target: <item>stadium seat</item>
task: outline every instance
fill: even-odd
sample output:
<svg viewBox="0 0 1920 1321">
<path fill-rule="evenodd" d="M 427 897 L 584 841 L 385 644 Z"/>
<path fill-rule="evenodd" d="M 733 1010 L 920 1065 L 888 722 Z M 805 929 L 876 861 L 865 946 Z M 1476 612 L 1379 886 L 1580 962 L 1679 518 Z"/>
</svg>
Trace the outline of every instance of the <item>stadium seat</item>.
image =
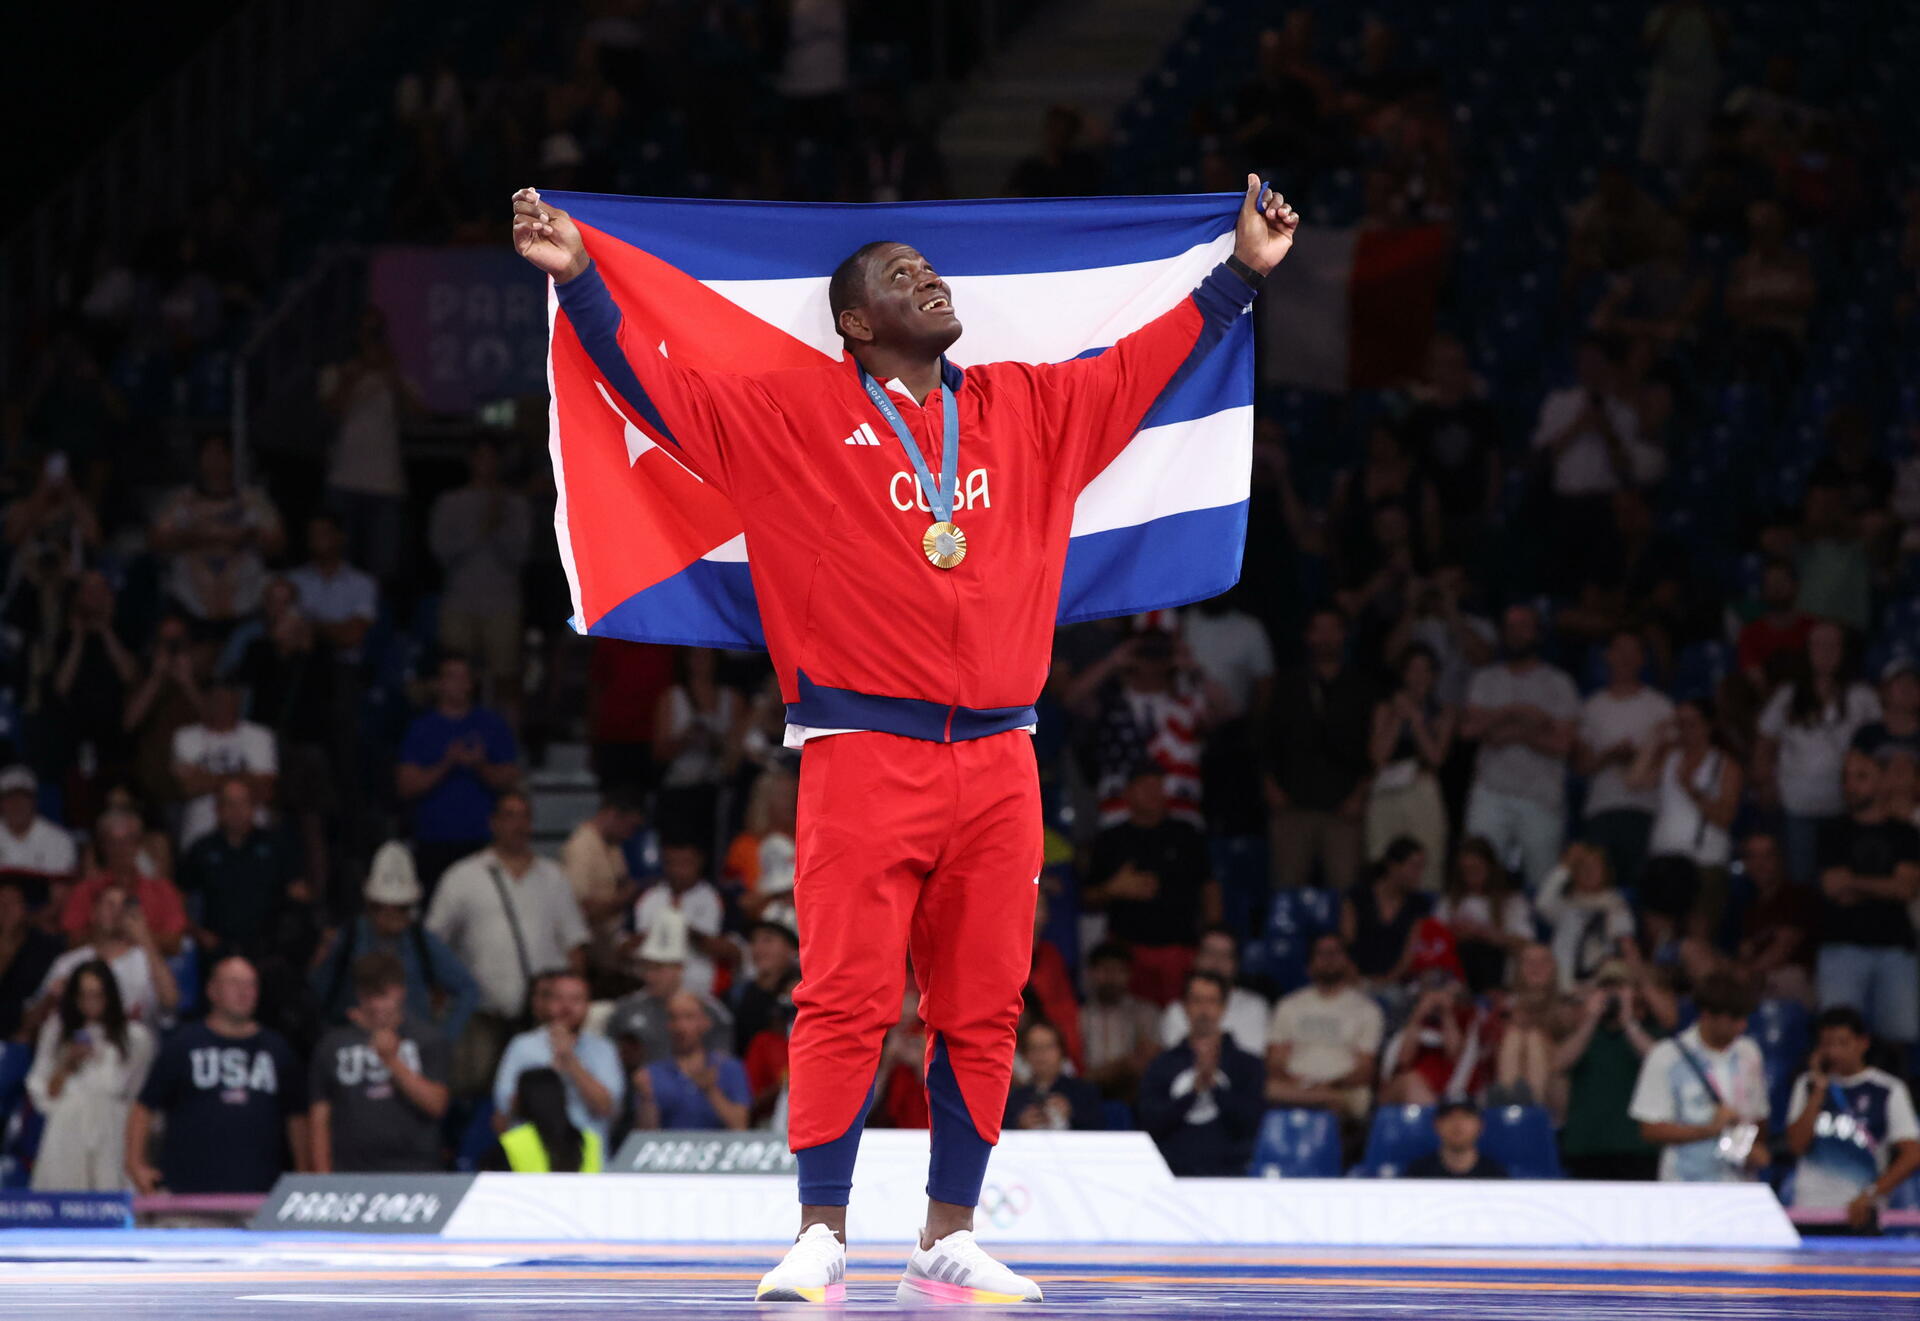
<svg viewBox="0 0 1920 1321">
<path fill-rule="evenodd" d="M 497 1139 L 492 1126 L 493 1112 L 492 1099 L 488 1097 L 483 1099 L 474 1111 L 464 1128 L 455 1154 L 454 1169 L 468 1173 L 477 1170 Z"/>
<path fill-rule="evenodd" d="M 1766 1000 L 1760 1004 L 1751 1018 L 1748 1031 L 1761 1047 L 1767 1081 L 1771 1115 L 1776 1129 L 1785 1123 L 1792 1082 L 1805 1065 L 1810 1045 L 1810 1016 L 1804 1005 L 1790 1000 Z"/>
<path fill-rule="evenodd" d="M 1338 1117 L 1327 1110 L 1293 1108 L 1278 1108 L 1267 1111 L 1260 1127 L 1249 1175 L 1267 1178 L 1338 1178 L 1341 1173 L 1341 1143 Z"/>
<path fill-rule="evenodd" d="M 1270 983 L 1280 995 L 1296 989 L 1306 981 L 1306 966 L 1313 942 L 1320 936 L 1338 927 L 1339 897 L 1332 890 L 1306 887 L 1275 892 L 1264 937 L 1248 942 L 1243 951 L 1243 972 L 1250 977 Z"/>
<path fill-rule="evenodd" d="M 1563 1177 L 1551 1116 L 1544 1108 L 1536 1106 L 1495 1106 L 1483 1112 L 1484 1130 L 1480 1144 L 1481 1152 L 1502 1164 L 1514 1179 L 1557 1179 Z"/>
<path fill-rule="evenodd" d="M 1374 1114 L 1361 1163 L 1361 1170 L 1368 1177 L 1396 1177 L 1412 1161 L 1437 1149 L 1438 1139 L 1434 1129 L 1432 1108 L 1412 1105 L 1379 1107 Z"/>
<path fill-rule="evenodd" d="M 1108 1131 L 1130 1131 L 1136 1128 L 1135 1118 L 1132 1108 L 1127 1102 L 1118 1100 L 1107 1100 L 1102 1102 L 1102 1112 L 1104 1128 Z"/>
</svg>

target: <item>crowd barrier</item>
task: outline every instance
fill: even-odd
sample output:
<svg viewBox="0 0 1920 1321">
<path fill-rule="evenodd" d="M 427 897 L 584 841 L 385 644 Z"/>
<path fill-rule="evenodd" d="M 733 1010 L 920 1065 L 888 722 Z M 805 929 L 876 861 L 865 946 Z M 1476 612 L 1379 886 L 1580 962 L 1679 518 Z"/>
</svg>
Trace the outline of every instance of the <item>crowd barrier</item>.
<svg viewBox="0 0 1920 1321">
<path fill-rule="evenodd" d="M 1144 1133 L 1040 1133 L 1008 1132 L 993 1160 L 977 1219 L 983 1236 L 1029 1243 L 1132 1243 L 1288 1246 L 1571 1247 L 1793 1247 L 1800 1237 L 1770 1190 L 1761 1184 L 1647 1184 L 1556 1181 L 1427 1181 L 1368 1179 L 1174 1179 Z M 252 1222 L 255 1229 L 423 1234 L 482 1241 L 790 1242 L 797 1224 L 792 1174 L 764 1172 L 774 1157 L 765 1141 L 740 1133 L 636 1137 L 620 1152 L 613 1171 L 592 1177 L 565 1175 L 287 1176 Z M 908 1237 L 924 1218 L 927 1139 L 924 1132 L 874 1131 L 862 1143 L 848 1225 L 850 1240 L 881 1243 Z"/>
</svg>

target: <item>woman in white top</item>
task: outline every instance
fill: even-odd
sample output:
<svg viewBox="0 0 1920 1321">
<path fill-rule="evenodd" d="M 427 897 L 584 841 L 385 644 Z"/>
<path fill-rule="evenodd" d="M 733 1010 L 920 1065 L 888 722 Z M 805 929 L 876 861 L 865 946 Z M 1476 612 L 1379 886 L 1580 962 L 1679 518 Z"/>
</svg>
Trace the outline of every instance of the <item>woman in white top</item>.
<svg viewBox="0 0 1920 1321">
<path fill-rule="evenodd" d="M 1584 990 L 1597 976 L 1603 966 L 1617 958 L 1629 957 L 1635 931 L 1634 915 L 1622 892 L 1614 885 L 1606 854 L 1593 846 L 1577 842 L 1567 846 L 1558 865 L 1544 878 L 1537 897 L 1538 912 L 1551 928 L 1550 942 L 1564 991 Z"/>
<path fill-rule="evenodd" d="M 1753 771 L 1754 788 L 1763 801 L 1776 798 L 1785 815 L 1784 838 L 1789 874 L 1796 884 L 1816 883 L 1818 837 L 1823 824 L 1845 813 L 1841 790 L 1841 767 L 1855 731 L 1881 716 L 1880 702 L 1871 688 L 1849 677 L 1846 633 L 1839 623 L 1822 619 L 1809 632 L 1805 655 L 1794 678 L 1777 689 L 1759 717 Z"/>
<path fill-rule="evenodd" d="M 1455 733 L 1457 710 L 1439 699 L 1436 688 L 1440 668 L 1435 653 L 1421 642 L 1410 643 L 1400 656 L 1398 689 L 1374 709 L 1369 750 L 1374 768 L 1364 822 L 1368 859 L 1379 860 L 1394 839 L 1406 835 L 1422 845 L 1426 860 L 1420 887 L 1429 893 L 1439 888 L 1448 839 L 1448 822 L 1437 775 L 1448 756 Z"/>
<path fill-rule="evenodd" d="M 711 853 L 714 847 L 720 791 L 733 772 L 736 756 L 740 704 L 736 692 L 718 682 L 715 651 L 703 648 L 684 648 L 679 650 L 679 681 L 660 696 L 655 723 L 654 758 L 661 768 L 657 817 L 685 838 L 696 841 Z"/>
<path fill-rule="evenodd" d="M 1432 915 L 1452 930 L 1469 989 L 1477 996 L 1507 985 L 1509 959 L 1535 940 L 1534 914 L 1526 895 L 1513 887 L 1512 879 L 1488 841 L 1478 835 L 1462 841 L 1456 850 L 1443 894 Z"/>
<path fill-rule="evenodd" d="M 145 1026 L 126 1017 L 113 973 L 98 959 L 83 965 L 69 978 L 56 1013 L 43 1026 L 26 1086 L 35 1106 L 46 1118 L 46 1127 L 32 1175 L 32 1188 L 45 1191 L 118 1191 L 126 1188 L 124 1137 L 129 1106 L 143 1084 L 155 1053 L 155 1039 Z"/>
<path fill-rule="evenodd" d="M 1629 788 L 1658 788 L 1659 802 L 1649 842 L 1649 860 L 1643 872 L 1639 898 L 1649 944 L 1656 951 L 1684 927 L 1684 936 L 1710 938 L 1724 904 L 1726 870 L 1733 850 L 1729 827 L 1737 813 L 1745 778 L 1738 762 L 1715 742 L 1712 710 L 1705 698 L 1683 700 L 1649 745 L 1642 748 L 1626 777 Z"/>
</svg>

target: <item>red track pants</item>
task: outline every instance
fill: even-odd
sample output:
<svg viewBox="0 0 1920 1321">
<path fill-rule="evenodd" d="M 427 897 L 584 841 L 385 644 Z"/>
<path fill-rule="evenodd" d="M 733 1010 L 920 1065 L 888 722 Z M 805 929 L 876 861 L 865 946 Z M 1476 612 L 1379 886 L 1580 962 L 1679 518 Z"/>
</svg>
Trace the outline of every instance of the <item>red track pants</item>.
<svg viewBox="0 0 1920 1321">
<path fill-rule="evenodd" d="M 928 1064 L 941 1041 L 974 1128 L 984 1142 L 997 1142 L 1009 1087 L 1023 990 L 1031 964 L 1037 878 L 1042 868 L 1042 820 L 1032 736 L 1017 730 L 947 745 L 871 731 L 836 735 L 807 743 L 800 775 L 795 899 L 801 936 L 802 980 L 794 994 L 797 1013 L 790 1040 L 789 1142 L 795 1152 L 842 1138 L 858 1117 L 876 1073 L 885 1034 L 900 1019 L 908 953 L 921 994 L 918 1012 L 928 1027 Z"/>
</svg>

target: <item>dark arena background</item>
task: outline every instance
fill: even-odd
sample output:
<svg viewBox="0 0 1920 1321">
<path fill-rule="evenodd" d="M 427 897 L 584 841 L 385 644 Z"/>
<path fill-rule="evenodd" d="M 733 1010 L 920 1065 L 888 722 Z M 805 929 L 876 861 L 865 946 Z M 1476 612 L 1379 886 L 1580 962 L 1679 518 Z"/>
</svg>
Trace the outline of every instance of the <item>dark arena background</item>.
<svg viewBox="0 0 1920 1321">
<path fill-rule="evenodd" d="M 78 1 L 8 15 L 4 73 L 12 198 L 0 217 L 0 1311 L 10 1317 L 571 1317 L 745 1312 L 795 1229 L 786 1047 L 802 963 L 793 898 L 801 758 L 767 654 L 621 637 L 664 593 L 744 574 L 743 555 L 633 505 L 611 602 L 575 555 L 589 501 L 621 518 L 626 483 L 682 481 L 629 417 L 624 462 L 589 493 L 566 446 L 549 291 L 508 239 L 513 192 L 886 207 L 889 227 L 975 216 L 968 253 L 1042 209 L 943 209 L 949 199 L 1098 198 L 1039 255 L 953 273 L 960 317 L 1013 289 L 1009 332 L 1073 313 L 1074 289 L 1140 282 L 1135 326 L 1188 291 L 1108 252 L 1107 218 L 1215 194 L 1220 244 L 1253 172 L 1300 213 L 1298 242 L 1265 282 L 1213 445 L 1134 483 L 1138 518 L 1076 518 L 1068 593 L 1099 593 L 1092 543 L 1203 513 L 1239 583 L 1213 599 L 1060 626 L 1034 732 L 1047 839 L 1013 1094 L 976 1218 L 983 1245 L 1046 1291 L 1027 1312 L 1119 1317 L 1920 1316 L 1920 502 L 1920 7 L 1869 0 L 1265 3 L 1248 0 L 210 0 L 142 7 Z M 909 989 L 887 1039 L 849 1214 L 845 1310 L 897 1311 L 893 1292 L 925 1205 L 928 1028 Z M 743 274 L 686 268 L 686 305 L 753 319 L 826 285 L 781 279 L 794 211 L 705 210 Z M 828 511 L 795 509 L 796 542 L 826 532 Z M 1111 571 L 1159 581 L 1160 550 Z"/>
</svg>

